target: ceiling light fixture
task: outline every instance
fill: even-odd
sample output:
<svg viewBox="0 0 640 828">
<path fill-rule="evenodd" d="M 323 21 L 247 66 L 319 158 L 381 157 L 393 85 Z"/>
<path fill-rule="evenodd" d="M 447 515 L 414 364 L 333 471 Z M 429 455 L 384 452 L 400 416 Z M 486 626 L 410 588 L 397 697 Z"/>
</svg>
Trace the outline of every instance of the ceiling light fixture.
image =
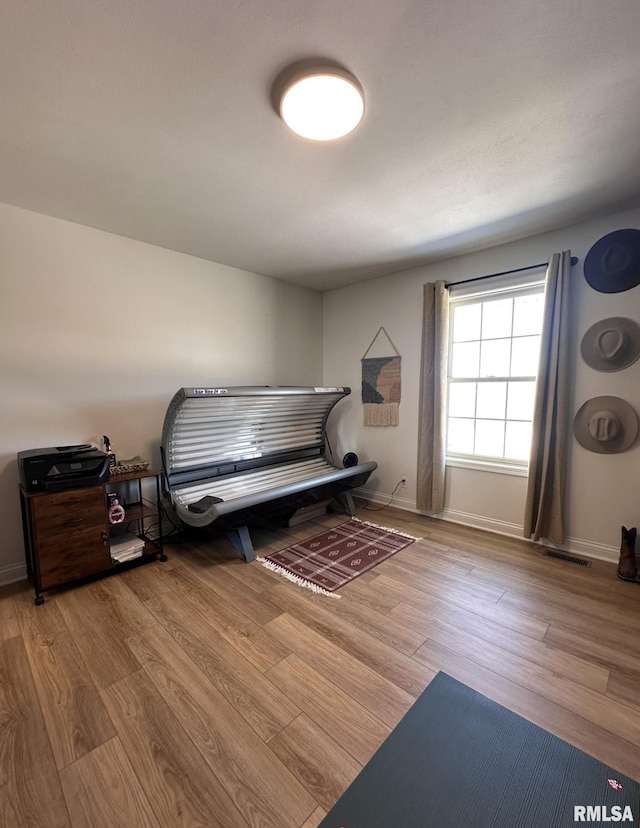
<svg viewBox="0 0 640 828">
<path fill-rule="evenodd" d="M 283 80 L 281 75 L 277 98 L 279 114 L 290 129 L 302 137 L 317 141 L 327 141 L 337 139 L 351 132 L 361 121 L 364 111 L 364 94 L 361 86 L 353 75 L 340 67 L 330 64 L 294 69 L 291 73 L 286 72 Z"/>
</svg>

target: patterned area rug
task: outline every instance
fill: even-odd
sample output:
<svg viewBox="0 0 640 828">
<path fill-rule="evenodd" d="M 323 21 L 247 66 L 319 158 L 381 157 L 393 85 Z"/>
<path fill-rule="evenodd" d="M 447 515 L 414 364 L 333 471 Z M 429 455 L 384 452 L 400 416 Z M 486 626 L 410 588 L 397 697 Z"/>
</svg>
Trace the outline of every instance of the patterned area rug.
<svg viewBox="0 0 640 828">
<path fill-rule="evenodd" d="M 335 593 L 342 586 L 419 539 L 393 529 L 383 527 L 354 518 L 345 523 L 292 545 L 276 553 L 258 559 L 263 565 L 298 584 L 314 591 L 337 597 Z"/>
</svg>

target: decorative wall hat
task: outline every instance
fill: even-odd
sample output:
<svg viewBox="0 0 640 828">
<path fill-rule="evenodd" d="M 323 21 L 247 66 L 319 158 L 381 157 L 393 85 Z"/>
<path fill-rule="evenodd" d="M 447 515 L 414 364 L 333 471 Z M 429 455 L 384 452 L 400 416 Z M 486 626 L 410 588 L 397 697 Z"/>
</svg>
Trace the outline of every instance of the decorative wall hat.
<svg viewBox="0 0 640 828">
<path fill-rule="evenodd" d="M 615 293 L 628 290 L 640 284 L 640 229 L 623 229 L 605 235 L 592 246 L 587 255 L 584 262 L 584 273 L 586 280 L 591 287 L 600 292 L 607 293 Z"/>
<path fill-rule="evenodd" d="M 577 412 L 574 421 L 574 434 L 579 443 L 588 450 L 599 453 L 617 453 L 627 450 L 633 445 L 638 433 L 638 417 L 631 405 L 623 399 L 612 396 L 599 396 L 586 401 Z"/>
<path fill-rule="evenodd" d="M 637 360 L 640 355 L 640 326 L 633 320 L 622 317 L 611 317 L 598 321 L 587 330 L 581 341 L 580 352 L 585 363 L 596 370 L 606 372 L 617 371 L 627 367 Z"/>
</svg>

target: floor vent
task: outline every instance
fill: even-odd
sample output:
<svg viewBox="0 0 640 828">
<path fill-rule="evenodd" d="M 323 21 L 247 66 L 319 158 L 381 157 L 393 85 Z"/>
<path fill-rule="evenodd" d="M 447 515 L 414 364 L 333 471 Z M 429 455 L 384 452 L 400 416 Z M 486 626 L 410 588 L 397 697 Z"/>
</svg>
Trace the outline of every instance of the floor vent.
<svg viewBox="0 0 640 828">
<path fill-rule="evenodd" d="M 591 567 L 591 562 L 587 559 L 572 556 L 562 552 L 547 549 L 544 554 L 549 557 L 584 567 Z"/>
</svg>

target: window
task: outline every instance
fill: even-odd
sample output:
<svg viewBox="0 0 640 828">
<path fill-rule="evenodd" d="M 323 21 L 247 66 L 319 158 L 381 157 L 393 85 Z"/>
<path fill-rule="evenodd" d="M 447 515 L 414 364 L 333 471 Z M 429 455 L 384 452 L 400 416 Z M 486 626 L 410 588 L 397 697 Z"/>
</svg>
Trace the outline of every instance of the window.
<svg viewBox="0 0 640 828">
<path fill-rule="evenodd" d="M 499 285 L 479 292 L 477 282 L 473 294 L 470 284 L 450 296 L 450 327 L 447 426 L 447 460 L 453 464 L 470 465 L 478 464 L 525 469 L 528 463 L 543 310 L 544 273 L 536 273 L 533 279 L 529 273 L 526 284 Z"/>
</svg>

